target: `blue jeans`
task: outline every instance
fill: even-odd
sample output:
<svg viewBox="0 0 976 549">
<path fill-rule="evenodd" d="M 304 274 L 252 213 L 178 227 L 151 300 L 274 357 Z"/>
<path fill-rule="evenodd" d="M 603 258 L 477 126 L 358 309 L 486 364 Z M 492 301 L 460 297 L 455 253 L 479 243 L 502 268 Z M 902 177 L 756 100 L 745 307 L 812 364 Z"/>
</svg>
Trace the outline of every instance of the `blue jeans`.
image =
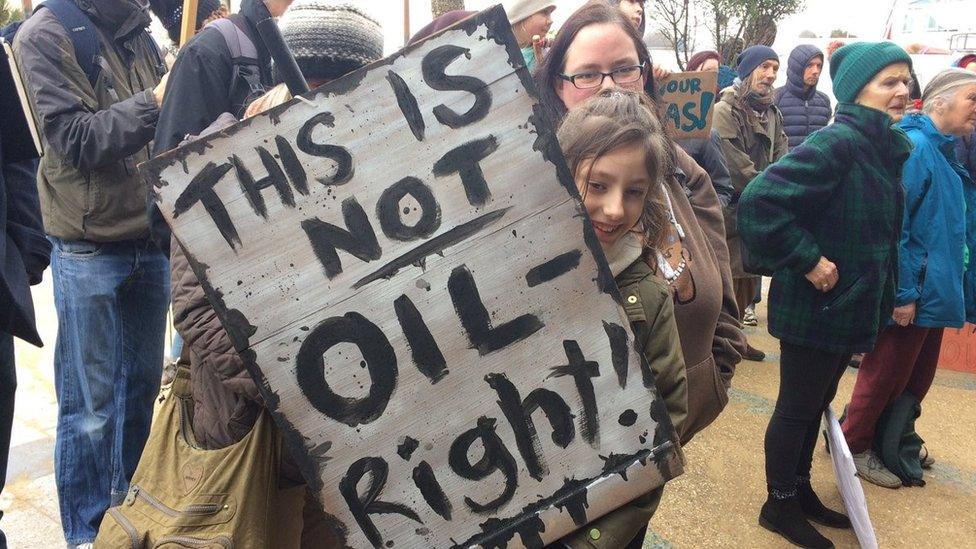
<svg viewBox="0 0 976 549">
<path fill-rule="evenodd" d="M 55 450 L 55 477 L 65 538 L 70 545 L 93 542 L 105 510 L 123 500 L 147 438 L 161 375 L 170 284 L 168 260 L 148 239 L 108 243 L 51 239 L 53 246 L 51 264 L 58 321 L 58 332 L 55 353 L 55 385 L 58 401 L 58 420 Z"/>
</svg>

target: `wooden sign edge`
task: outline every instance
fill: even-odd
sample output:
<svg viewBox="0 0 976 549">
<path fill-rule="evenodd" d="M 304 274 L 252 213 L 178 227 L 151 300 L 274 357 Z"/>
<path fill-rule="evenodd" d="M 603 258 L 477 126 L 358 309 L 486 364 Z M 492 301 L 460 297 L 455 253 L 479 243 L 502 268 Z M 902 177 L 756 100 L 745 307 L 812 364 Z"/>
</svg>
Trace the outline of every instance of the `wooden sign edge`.
<svg viewBox="0 0 976 549">
<path fill-rule="evenodd" d="M 465 30 L 470 37 L 482 24 L 488 28 L 487 37 L 506 48 L 511 66 L 528 94 L 535 101 L 529 121 L 537 132 L 533 148 L 556 168 L 557 178 L 576 205 L 583 228 L 584 243 L 594 259 L 598 270 L 596 281 L 599 290 L 611 296 L 622 313 L 623 300 L 598 239 L 585 211 L 574 178 L 567 165 L 558 142 L 553 124 L 543 110 L 535 83 L 526 66 L 503 8 L 497 5 L 469 17 L 444 30 Z M 267 409 L 278 426 L 284 443 L 312 493 L 319 494 L 324 489 L 315 460 L 306 452 L 305 437 L 279 410 L 280 397 L 272 391 L 257 361 L 248 339 L 257 331 L 241 311 L 227 307 L 219 290 L 211 285 L 207 276 L 208 265 L 196 259 L 175 236 L 212 307 L 242 360 L 245 369 L 256 383 Z M 158 177 L 163 169 L 175 163 L 183 163 L 188 155 L 212 148 L 211 141 L 231 136 L 247 127 L 261 116 L 267 116 L 275 124 L 282 113 L 301 101 L 294 98 L 289 102 L 161 155 L 139 165 L 139 169 L 157 205 L 159 201 L 155 188 L 168 185 Z M 393 64 L 396 60 L 422 45 L 420 41 L 312 91 L 305 95 L 325 92 L 334 95 L 344 95 L 356 89 L 370 71 Z M 675 472 L 671 479 L 683 471 L 683 455 L 677 443 L 654 457 L 655 464 L 674 464 L 660 469 Z M 679 440 L 668 415 L 665 402 L 655 389 L 660 431 L 664 440 L 675 443 Z M 342 521 L 322 507 L 326 520 L 339 536 L 346 549 L 350 547 L 346 541 L 349 533 Z M 554 494 L 534 504 L 528 505 L 518 516 L 537 506 L 536 515 L 558 495 Z M 639 360 L 646 361 L 628 325 Z M 494 536 L 504 535 L 507 530 L 499 530 Z M 630 460 L 628 467 L 639 460 Z M 479 541 L 489 541 L 483 537 Z"/>
</svg>

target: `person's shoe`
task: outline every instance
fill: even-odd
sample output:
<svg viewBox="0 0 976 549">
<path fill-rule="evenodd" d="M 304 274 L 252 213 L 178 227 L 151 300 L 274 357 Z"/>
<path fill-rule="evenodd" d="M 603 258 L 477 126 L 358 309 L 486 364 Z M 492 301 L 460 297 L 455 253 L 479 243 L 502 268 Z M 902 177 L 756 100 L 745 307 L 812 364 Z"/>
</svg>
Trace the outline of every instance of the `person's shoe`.
<svg viewBox="0 0 976 549">
<path fill-rule="evenodd" d="M 759 523 L 763 528 L 780 535 L 797 546 L 810 549 L 830 549 L 834 547 L 833 543 L 827 538 L 820 534 L 807 520 L 796 496 L 783 499 L 778 499 L 770 495 L 760 511 Z"/>
<path fill-rule="evenodd" d="M 920 464 L 923 469 L 929 469 L 935 464 L 935 459 L 931 457 L 926 447 L 922 446 L 920 450 Z"/>
<path fill-rule="evenodd" d="M 745 354 L 743 355 L 743 359 L 747 360 L 760 362 L 764 360 L 766 356 L 764 352 L 753 347 L 747 343 L 747 348 Z"/>
<path fill-rule="evenodd" d="M 801 507 L 807 518 L 822 525 L 835 528 L 851 528 L 851 523 L 848 517 L 842 513 L 833 510 L 825 506 L 813 490 L 811 485 L 808 479 L 801 479 L 797 485 L 797 499 Z"/>
<path fill-rule="evenodd" d="M 749 305 L 745 310 L 743 314 L 742 324 L 746 326 L 750 326 L 754 327 L 758 325 L 758 320 L 754 309 L 754 305 Z"/>
<path fill-rule="evenodd" d="M 870 483 L 887 488 L 896 489 L 902 486 L 902 482 L 900 478 L 887 469 L 877 454 L 872 449 L 852 456 L 858 476 Z"/>
</svg>

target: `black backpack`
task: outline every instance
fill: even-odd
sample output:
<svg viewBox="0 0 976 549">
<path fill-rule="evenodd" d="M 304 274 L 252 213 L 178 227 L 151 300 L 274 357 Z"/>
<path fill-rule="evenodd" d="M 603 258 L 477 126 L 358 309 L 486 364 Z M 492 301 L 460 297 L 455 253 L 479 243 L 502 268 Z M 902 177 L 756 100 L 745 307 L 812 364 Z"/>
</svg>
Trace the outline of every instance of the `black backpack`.
<svg viewBox="0 0 976 549">
<path fill-rule="evenodd" d="M 256 46 L 243 29 L 246 23 L 240 13 L 208 23 L 207 27 L 212 27 L 220 33 L 231 55 L 233 67 L 229 89 L 230 113 L 236 120 L 240 120 L 249 105 L 267 91 L 261 72 L 261 67 Z M 149 220 L 150 234 L 157 247 L 168 256 L 170 251 L 171 231 L 155 204 L 153 196 L 151 192 L 147 196 L 147 213 Z"/>
<path fill-rule="evenodd" d="M 73 0 L 46 0 L 35 9 L 34 14 L 43 9 L 47 9 L 51 11 L 68 33 L 75 51 L 76 60 L 94 89 L 101 71 L 106 67 L 102 54 L 98 36 L 93 23 Z M 159 77 L 166 72 L 165 65 L 158 47 L 147 29 L 141 29 L 140 39 L 147 43 L 154 56 L 154 64 Z M 18 28 L 14 28 L 8 41 L 12 43 L 13 35 Z M 114 87 L 111 78 L 109 84 Z M 106 71 L 107 75 L 111 75 L 110 71 Z"/>
<path fill-rule="evenodd" d="M 924 486 L 920 455 L 924 442 L 915 430 L 915 422 L 921 413 L 920 401 L 916 396 L 906 391 L 886 408 L 878 420 L 875 430 L 874 447 L 886 468 L 899 477 L 904 486 Z"/>
<path fill-rule="evenodd" d="M 268 89 L 262 78 L 257 48 L 253 42 L 243 30 L 244 21 L 242 15 L 236 14 L 227 18 L 217 19 L 206 26 L 212 27 L 220 32 L 231 54 L 233 69 L 229 89 L 232 108 L 231 113 L 240 120 L 250 103 L 265 93 Z"/>
</svg>

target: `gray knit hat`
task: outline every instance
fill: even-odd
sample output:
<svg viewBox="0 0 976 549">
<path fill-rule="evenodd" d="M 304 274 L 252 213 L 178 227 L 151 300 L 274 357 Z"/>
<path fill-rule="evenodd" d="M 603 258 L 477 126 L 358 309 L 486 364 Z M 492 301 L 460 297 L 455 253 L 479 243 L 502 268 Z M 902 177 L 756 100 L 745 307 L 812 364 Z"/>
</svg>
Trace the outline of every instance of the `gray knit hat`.
<svg viewBox="0 0 976 549">
<path fill-rule="evenodd" d="M 351 2 L 330 0 L 296 0 L 279 20 L 279 26 L 284 39 L 292 52 L 303 75 L 310 79 L 334 79 L 382 58 L 383 54 L 383 36 L 380 24 L 360 7 Z"/>
<path fill-rule="evenodd" d="M 955 89 L 962 86 L 976 84 L 976 74 L 967 70 L 958 68 L 950 68 L 942 71 L 932 78 L 926 87 L 921 97 L 923 104 L 929 104 L 934 101 L 939 100 L 947 100 L 956 93 Z"/>
</svg>

